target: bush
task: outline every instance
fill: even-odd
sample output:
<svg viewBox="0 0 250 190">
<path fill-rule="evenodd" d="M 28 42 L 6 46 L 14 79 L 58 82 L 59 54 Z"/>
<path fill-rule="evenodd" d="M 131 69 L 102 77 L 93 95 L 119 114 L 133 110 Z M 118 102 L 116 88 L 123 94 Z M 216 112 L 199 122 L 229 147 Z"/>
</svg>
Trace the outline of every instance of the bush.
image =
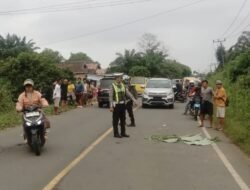
<svg viewBox="0 0 250 190">
<path fill-rule="evenodd" d="M 223 86 L 225 87 L 227 94 L 230 99 L 230 104 L 228 108 L 227 106 L 226 113 L 226 124 L 225 133 L 237 144 L 247 153 L 250 155 L 250 111 L 249 113 L 250 107 L 250 101 L 249 97 L 250 91 L 250 75 L 245 73 L 240 67 L 247 66 L 249 65 L 244 65 L 243 63 L 237 62 L 243 60 L 242 56 L 241 58 L 236 58 L 236 60 L 227 64 L 223 71 L 218 72 L 212 75 L 210 75 L 209 80 L 210 84 L 215 84 L 215 81 L 219 79 L 223 81 Z M 235 69 L 241 72 L 232 72 L 232 68 Z M 233 81 L 232 77 L 235 77 Z"/>
</svg>

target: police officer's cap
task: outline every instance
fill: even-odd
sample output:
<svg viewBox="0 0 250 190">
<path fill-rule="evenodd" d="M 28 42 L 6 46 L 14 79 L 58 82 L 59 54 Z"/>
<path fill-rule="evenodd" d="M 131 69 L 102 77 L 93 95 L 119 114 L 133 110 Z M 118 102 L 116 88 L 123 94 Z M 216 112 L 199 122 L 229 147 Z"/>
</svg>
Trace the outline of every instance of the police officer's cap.
<svg viewBox="0 0 250 190">
<path fill-rule="evenodd" d="M 123 76 L 123 73 L 114 73 L 113 75 L 115 78 L 119 78 Z"/>
</svg>

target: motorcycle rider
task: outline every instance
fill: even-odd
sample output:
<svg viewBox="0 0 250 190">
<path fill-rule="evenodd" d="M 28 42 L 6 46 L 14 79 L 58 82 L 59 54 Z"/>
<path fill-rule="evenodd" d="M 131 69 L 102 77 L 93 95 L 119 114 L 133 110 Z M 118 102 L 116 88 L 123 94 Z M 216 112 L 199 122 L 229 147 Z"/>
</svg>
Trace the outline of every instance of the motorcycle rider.
<svg viewBox="0 0 250 190">
<path fill-rule="evenodd" d="M 193 80 L 192 79 L 189 83 L 189 87 L 187 93 L 188 97 L 188 101 L 185 108 L 184 115 L 186 115 L 188 110 L 189 110 L 190 107 L 192 102 L 193 97 L 195 93 L 195 85 Z"/>
<path fill-rule="evenodd" d="M 46 107 L 49 105 L 46 99 L 42 97 L 41 93 L 35 90 L 34 89 L 34 83 L 32 79 L 26 79 L 23 84 L 24 88 L 24 92 L 23 92 L 19 95 L 18 100 L 16 104 L 16 111 L 21 112 L 26 108 L 31 106 Z M 45 117 L 44 116 L 45 129 L 50 128 L 50 124 L 47 118 Z M 25 134 L 24 137 L 26 140 Z"/>
</svg>

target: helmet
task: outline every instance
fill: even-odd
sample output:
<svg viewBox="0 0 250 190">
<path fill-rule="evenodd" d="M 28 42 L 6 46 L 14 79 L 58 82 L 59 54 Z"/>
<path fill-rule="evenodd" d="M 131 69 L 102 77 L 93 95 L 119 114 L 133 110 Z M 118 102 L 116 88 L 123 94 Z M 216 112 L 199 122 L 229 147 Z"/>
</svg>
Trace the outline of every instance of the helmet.
<svg viewBox="0 0 250 190">
<path fill-rule="evenodd" d="M 127 75 L 123 75 L 123 80 L 129 80 L 131 78 Z"/>
<path fill-rule="evenodd" d="M 23 86 L 29 85 L 34 86 L 34 83 L 32 79 L 26 79 L 23 84 Z"/>
</svg>

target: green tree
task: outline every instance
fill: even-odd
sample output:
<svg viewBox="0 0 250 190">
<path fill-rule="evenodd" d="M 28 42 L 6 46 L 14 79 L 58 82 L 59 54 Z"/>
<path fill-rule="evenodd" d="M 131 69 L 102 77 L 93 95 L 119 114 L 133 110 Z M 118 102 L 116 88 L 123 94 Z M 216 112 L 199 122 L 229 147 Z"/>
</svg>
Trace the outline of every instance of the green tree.
<svg viewBox="0 0 250 190">
<path fill-rule="evenodd" d="M 228 62 L 234 59 L 239 55 L 242 53 L 243 53 L 249 49 L 250 47 L 250 31 L 246 31 L 242 33 L 235 44 L 231 47 L 229 49 L 227 52 L 226 57 L 226 61 Z"/>
<path fill-rule="evenodd" d="M 46 94 L 47 99 L 51 100 L 51 90 L 53 81 L 57 79 L 64 79 L 62 78 L 74 79 L 73 73 L 67 70 L 63 70 L 59 68 L 54 64 L 53 60 L 50 60 L 42 54 L 37 53 L 33 52 L 25 52 L 19 54 L 17 58 L 8 58 L 3 64 L 0 68 L 0 76 L 5 80 L 10 81 L 11 90 L 10 90 L 13 97 L 17 97 L 17 96 L 23 89 L 23 81 L 28 78 L 34 79 L 36 89 L 41 91 Z"/>
<path fill-rule="evenodd" d="M 43 50 L 40 54 L 41 56 L 46 57 L 49 61 L 55 63 L 53 64 L 58 64 L 63 62 L 64 61 L 64 57 L 57 51 L 55 51 L 51 49 L 46 48 L 46 49 Z"/>
<path fill-rule="evenodd" d="M 141 59 L 141 57 L 139 53 L 138 53 L 133 49 L 131 50 L 126 50 L 125 49 L 124 54 L 120 53 L 116 53 L 117 57 L 110 65 L 112 67 L 119 67 L 121 68 L 117 70 L 119 70 L 127 74 L 128 74 L 130 70 L 133 66 L 140 65 Z"/>
<path fill-rule="evenodd" d="M 32 52 L 37 49 L 39 48 L 35 47 L 35 43 L 31 40 L 29 40 L 27 41 L 26 37 L 18 37 L 17 35 L 13 34 L 7 34 L 6 38 L 0 35 L 0 59 L 5 59 L 9 57 L 17 57 L 20 53 L 25 52 Z"/>
<path fill-rule="evenodd" d="M 163 43 L 158 40 L 157 36 L 156 36 L 153 34 L 149 33 L 145 33 L 140 39 L 138 43 L 139 48 L 142 53 L 148 53 L 155 52 L 153 53 L 160 52 L 166 57 L 167 55 L 167 50 L 165 48 Z"/>
<path fill-rule="evenodd" d="M 129 72 L 129 75 L 132 76 L 143 76 L 148 77 L 150 76 L 150 72 L 149 71 L 146 67 L 142 66 L 135 66 L 131 68 Z"/>
<path fill-rule="evenodd" d="M 216 58 L 219 63 L 219 68 L 221 68 L 225 65 L 222 65 L 225 63 L 225 59 L 226 51 L 224 46 L 219 46 L 216 51 Z"/>
<path fill-rule="evenodd" d="M 82 61 L 93 62 L 93 61 L 87 54 L 82 52 L 77 52 L 79 53 L 71 53 L 71 54 L 68 60 L 71 61 Z"/>
</svg>

